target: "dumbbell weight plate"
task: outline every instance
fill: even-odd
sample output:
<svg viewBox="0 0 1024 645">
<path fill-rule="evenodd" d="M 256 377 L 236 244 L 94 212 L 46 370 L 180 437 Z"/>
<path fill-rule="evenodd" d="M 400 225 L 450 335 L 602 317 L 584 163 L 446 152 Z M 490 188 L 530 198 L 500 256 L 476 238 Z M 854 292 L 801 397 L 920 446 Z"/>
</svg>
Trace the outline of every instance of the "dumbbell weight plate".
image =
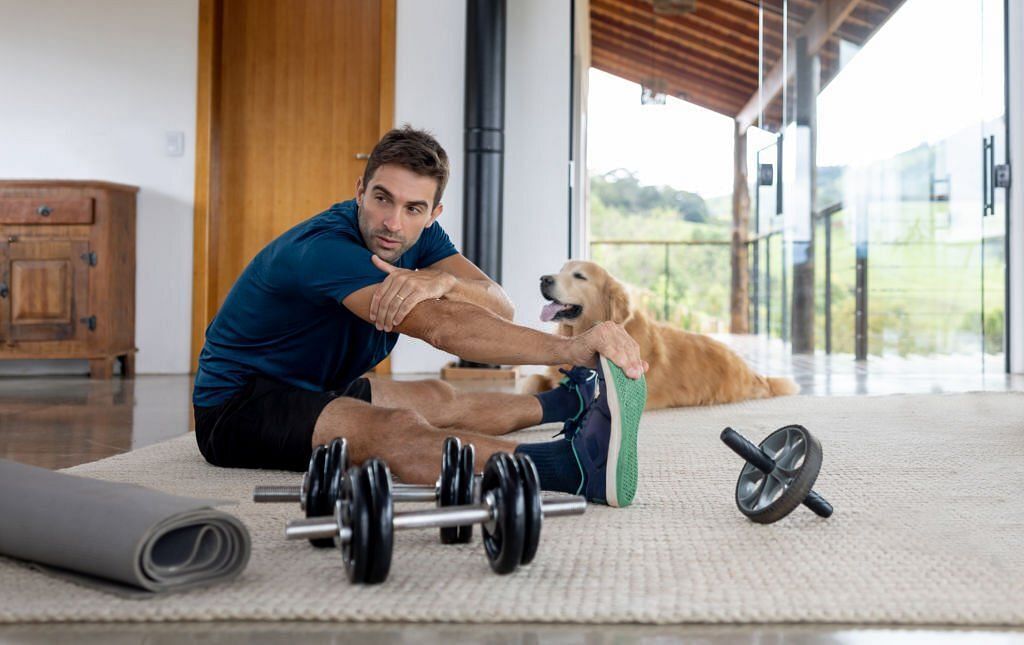
<svg viewBox="0 0 1024 645">
<path fill-rule="evenodd" d="M 326 447 L 326 456 L 320 471 L 318 493 L 316 497 L 311 496 L 312 506 L 318 510 L 317 516 L 330 515 L 334 501 L 338 499 L 343 475 L 348 469 L 347 445 L 343 438 L 334 438 Z M 310 539 L 312 546 L 319 548 L 329 548 L 334 546 L 333 539 Z M 308 509 L 306 515 L 310 517 Z"/>
<path fill-rule="evenodd" d="M 456 501 L 457 505 L 470 505 L 475 503 L 474 495 L 475 481 L 475 447 L 471 444 L 466 444 L 460 449 Z M 468 543 L 472 540 L 473 524 L 458 527 L 455 543 Z"/>
<path fill-rule="evenodd" d="M 318 461 L 317 455 L 320 453 L 326 453 L 326 447 L 322 445 L 315 447 L 311 455 L 306 474 L 303 479 L 300 494 L 300 503 L 303 510 L 307 512 L 307 517 L 309 517 L 309 508 L 312 502 L 313 497 L 311 489 L 319 471 L 322 467 Z"/>
<path fill-rule="evenodd" d="M 526 531 L 525 520 L 526 513 L 523 489 L 515 462 L 508 453 L 494 453 L 485 466 L 481 484 L 481 499 L 486 500 L 489 494 L 493 495 L 496 513 L 496 517 L 491 528 L 486 524 L 482 527 L 483 541 L 491 568 L 497 573 L 502 574 L 510 573 L 516 569 L 522 559 Z"/>
<path fill-rule="evenodd" d="M 364 470 L 361 468 L 348 471 L 345 476 L 342 489 L 342 494 L 336 505 L 336 517 L 339 526 L 350 528 L 351 534 L 349 541 L 337 540 L 348 579 L 353 583 L 362 583 L 367 582 L 370 560 L 370 539 L 371 529 L 370 504 L 360 475 Z"/>
<path fill-rule="evenodd" d="M 439 486 L 438 507 L 454 506 L 458 504 L 459 464 L 459 457 L 461 450 L 461 441 L 455 437 L 447 437 L 443 443 L 441 472 Z M 459 539 L 459 527 L 445 527 L 439 529 L 441 542 L 445 544 L 457 543 Z"/>
<path fill-rule="evenodd" d="M 308 518 L 320 517 L 331 513 L 332 509 L 324 507 L 326 499 L 325 492 L 328 483 L 324 478 L 325 466 L 328 454 L 327 446 L 318 446 L 313 452 L 309 469 L 310 475 L 308 479 L 309 485 L 306 497 L 305 511 Z M 333 540 L 315 539 L 310 539 L 311 545 L 322 548 L 333 545 Z"/>
<path fill-rule="evenodd" d="M 521 480 L 523 484 L 525 516 L 524 546 L 520 564 L 527 565 L 534 559 L 538 548 L 543 518 L 541 491 L 539 477 L 535 465 L 531 459 L 525 455 L 519 454 L 515 458 Z"/>
<path fill-rule="evenodd" d="M 745 464 L 737 481 L 736 502 L 740 511 L 752 521 L 765 524 L 778 521 L 801 505 L 813 487 L 822 464 L 822 451 L 819 441 L 805 428 L 798 425 L 790 425 L 779 429 L 767 437 L 759 446 L 776 464 L 775 469 L 767 475 L 750 463 Z"/>
<path fill-rule="evenodd" d="M 385 463 L 377 459 L 370 459 L 362 466 L 360 476 L 370 502 L 369 559 L 365 582 L 371 584 L 383 582 L 389 573 L 393 549 L 393 517 L 394 513 L 391 486 L 391 474 Z"/>
</svg>

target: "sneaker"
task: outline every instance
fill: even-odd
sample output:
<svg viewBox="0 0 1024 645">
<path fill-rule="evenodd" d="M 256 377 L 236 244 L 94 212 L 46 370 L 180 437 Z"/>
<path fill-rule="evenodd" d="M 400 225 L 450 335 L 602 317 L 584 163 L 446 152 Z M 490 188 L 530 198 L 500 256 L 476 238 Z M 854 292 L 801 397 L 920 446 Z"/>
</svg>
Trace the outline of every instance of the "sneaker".
<svg viewBox="0 0 1024 645">
<path fill-rule="evenodd" d="M 579 491 L 591 501 L 618 507 L 629 506 L 635 495 L 638 476 L 637 441 L 639 422 L 647 399 L 647 387 L 643 377 L 636 380 L 629 379 L 622 370 L 603 356 L 599 356 L 598 377 L 601 393 L 589 407 L 578 431 L 572 439 L 572 447 L 584 478 Z"/>
<path fill-rule="evenodd" d="M 572 440 L 578 430 L 585 415 L 591 404 L 595 399 L 598 381 L 597 372 L 589 368 L 576 366 L 569 370 L 559 369 L 565 376 L 559 383 L 558 387 L 566 389 L 579 400 L 578 412 L 563 423 L 563 429 L 554 436 L 564 435 L 567 440 Z"/>
</svg>

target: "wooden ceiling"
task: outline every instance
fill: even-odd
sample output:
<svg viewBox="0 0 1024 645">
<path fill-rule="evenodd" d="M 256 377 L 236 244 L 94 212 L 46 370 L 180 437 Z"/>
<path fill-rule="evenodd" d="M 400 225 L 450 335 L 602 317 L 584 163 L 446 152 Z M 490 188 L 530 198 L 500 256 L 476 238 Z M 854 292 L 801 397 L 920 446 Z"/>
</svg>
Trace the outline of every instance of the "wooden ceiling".
<svg viewBox="0 0 1024 645">
<path fill-rule="evenodd" d="M 783 0 L 696 0 L 696 10 L 678 15 L 656 14 L 651 0 L 589 0 L 593 67 L 682 99 L 747 123 L 756 124 L 760 45 L 764 47 L 765 105 L 763 128 L 777 131 L 781 118 L 781 62 L 783 46 Z M 862 46 L 905 0 L 789 0 L 786 13 L 791 60 L 796 35 L 808 35 L 817 48 L 821 63 L 821 89 L 838 73 L 839 45 L 841 40 Z M 759 44 L 759 7 L 763 5 L 763 42 Z M 774 85 L 768 81 L 772 69 L 777 72 Z"/>
</svg>

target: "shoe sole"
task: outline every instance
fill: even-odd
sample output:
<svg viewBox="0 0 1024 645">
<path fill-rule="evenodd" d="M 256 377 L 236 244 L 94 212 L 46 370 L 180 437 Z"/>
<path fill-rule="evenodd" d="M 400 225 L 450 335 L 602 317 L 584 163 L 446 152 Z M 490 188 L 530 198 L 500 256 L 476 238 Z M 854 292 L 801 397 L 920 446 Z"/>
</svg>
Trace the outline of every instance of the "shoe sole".
<svg viewBox="0 0 1024 645">
<path fill-rule="evenodd" d="M 638 477 L 637 441 L 640 419 L 646 403 L 647 387 L 644 377 L 634 380 L 627 377 L 623 371 L 608 359 L 600 355 L 601 366 L 605 375 L 606 398 L 611 416 L 611 425 L 608 460 L 609 466 L 606 470 L 606 498 L 608 505 L 616 507 L 627 507 L 633 500 L 636 492 Z"/>
</svg>

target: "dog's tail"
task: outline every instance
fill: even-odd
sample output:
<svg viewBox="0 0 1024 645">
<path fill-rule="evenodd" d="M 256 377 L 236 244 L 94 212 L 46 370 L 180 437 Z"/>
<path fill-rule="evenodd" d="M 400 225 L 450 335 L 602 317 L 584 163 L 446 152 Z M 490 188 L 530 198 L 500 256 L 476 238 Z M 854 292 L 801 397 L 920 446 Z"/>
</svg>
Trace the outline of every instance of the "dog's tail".
<svg viewBox="0 0 1024 645">
<path fill-rule="evenodd" d="M 791 379 L 784 377 L 764 377 L 770 391 L 771 397 L 780 396 L 791 395 L 799 393 L 801 389 L 800 386 Z"/>
</svg>

